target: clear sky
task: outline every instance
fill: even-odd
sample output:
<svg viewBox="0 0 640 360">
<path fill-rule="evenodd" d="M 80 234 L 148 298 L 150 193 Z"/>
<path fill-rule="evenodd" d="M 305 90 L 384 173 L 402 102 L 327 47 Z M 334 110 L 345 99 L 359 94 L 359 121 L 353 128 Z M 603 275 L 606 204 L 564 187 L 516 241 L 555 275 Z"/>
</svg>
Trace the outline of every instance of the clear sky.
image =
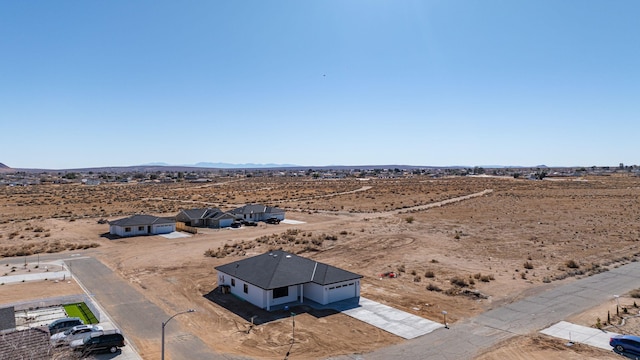
<svg viewBox="0 0 640 360">
<path fill-rule="evenodd" d="M 610 166 L 640 164 L 640 0 L 531 0 L 439 0 L 206 1 L 122 0 L 68 1 L 64 0 L 0 1 L 0 161 L 11 167 L 57 169 L 102 166 L 122 166 L 161 162 L 177 165 L 204 162 L 297 164 L 302 166 L 388 164 L 438 166 L 456 165 L 475 166 L 489 165 Z"/>
</svg>

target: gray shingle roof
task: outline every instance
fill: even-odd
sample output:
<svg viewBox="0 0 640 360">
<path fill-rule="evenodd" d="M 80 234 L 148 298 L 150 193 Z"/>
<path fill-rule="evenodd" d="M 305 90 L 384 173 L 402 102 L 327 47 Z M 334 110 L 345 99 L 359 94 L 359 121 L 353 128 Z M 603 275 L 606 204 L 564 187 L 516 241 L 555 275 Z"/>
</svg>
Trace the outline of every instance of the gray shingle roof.
<svg viewBox="0 0 640 360">
<path fill-rule="evenodd" d="M 110 225 L 123 226 L 136 226 L 143 225 L 166 224 L 174 224 L 175 220 L 148 215 L 135 215 L 129 217 L 115 220 L 109 222 Z"/>
<path fill-rule="evenodd" d="M 252 257 L 216 267 L 215 269 L 235 277 L 241 280 L 266 290 L 312 282 L 317 284 L 325 285 L 362 278 L 362 275 L 351 272 L 280 250 L 276 250 Z"/>
<path fill-rule="evenodd" d="M 233 217 L 233 216 L 223 212 L 218 208 L 201 208 L 199 209 L 195 209 L 181 210 L 181 212 L 185 214 L 190 220 L 207 219 L 213 219 L 215 220 L 223 217 L 223 215 L 227 214 L 227 217 Z"/>
<path fill-rule="evenodd" d="M 276 207 L 272 207 L 259 204 L 248 204 L 230 211 L 232 213 L 242 215 L 240 214 L 263 213 L 284 213 L 284 210 Z"/>
</svg>

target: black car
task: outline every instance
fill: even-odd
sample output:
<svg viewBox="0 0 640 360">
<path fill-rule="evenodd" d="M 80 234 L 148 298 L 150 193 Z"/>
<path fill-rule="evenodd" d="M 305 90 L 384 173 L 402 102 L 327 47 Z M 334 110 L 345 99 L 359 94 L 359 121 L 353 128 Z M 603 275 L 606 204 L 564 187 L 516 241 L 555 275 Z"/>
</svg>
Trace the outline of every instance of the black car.
<svg viewBox="0 0 640 360">
<path fill-rule="evenodd" d="M 119 330 L 110 330 L 108 331 L 102 331 L 90 333 L 83 338 L 71 342 L 70 346 L 73 350 L 80 351 L 84 354 L 94 352 L 107 350 L 112 353 L 117 352 L 118 348 L 125 346 L 124 338 Z"/>
<path fill-rule="evenodd" d="M 272 224 L 278 224 L 280 223 L 280 219 L 276 218 L 269 218 L 265 220 L 265 223 Z"/>
<path fill-rule="evenodd" d="M 257 226 L 257 223 L 256 222 L 248 221 L 244 221 L 241 223 L 245 226 Z"/>
</svg>

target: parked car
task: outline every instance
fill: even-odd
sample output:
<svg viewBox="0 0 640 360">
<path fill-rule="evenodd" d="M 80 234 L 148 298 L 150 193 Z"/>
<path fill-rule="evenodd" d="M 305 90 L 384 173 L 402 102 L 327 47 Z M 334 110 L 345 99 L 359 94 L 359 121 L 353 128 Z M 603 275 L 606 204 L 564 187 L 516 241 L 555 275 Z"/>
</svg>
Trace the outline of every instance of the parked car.
<svg viewBox="0 0 640 360">
<path fill-rule="evenodd" d="M 276 218 L 269 218 L 265 220 L 265 223 L 272 224 L 278 224 L 280 223 L 280 219 Z"/>
<path fill-rule="evenodd" d="M 53 335 L 71 328 L 75 326 L 84 324 L 81 319 L 76 317 L 66 318 L 58 319 L 49 324 L 48 327 L 50 335 Z"/>
<path fill-rule="evenodd" d="M 613 347 L 615 351 L 623 353 L 626 352 L 640 353 L 640 336 L 630 335 L 616 335 L 612 337 L 611 336 L 609 344 Z"/>
<path fill-rule="evenodd" d="M 232 228 L 240 228 L 242 224 L 241 222 L 234 222 L 229 226 Z"/>
<path fill-rule="evenodd" d="M 50 339 L 50 343 L 52 347 L 68 345 L 73 341 L 84 337 L 86 333 L 100 331 L 104 329 L 100 326 L 96 325 L 78 325 L 71 328 L 53 335 Z"/>
<path fill-rule="evenodd" d="M 242 224 L 245 226 L 257 226 L 257 223 L 256 222 L 248 221 L 242 221 Z"/>
<path fill-rule="evenodd" d="M 107 350 L 111 353 L 115 353 L 120 348 L 125 346 L 125 342 L 122 333 L 118 330 L 109 330 L 105 331 L 100 331 L 87 333 L 83 338 L 72 341 L 70 344 L 71 350 L 80 351 L 84 354 L 94 352 Z"/>
</svg>

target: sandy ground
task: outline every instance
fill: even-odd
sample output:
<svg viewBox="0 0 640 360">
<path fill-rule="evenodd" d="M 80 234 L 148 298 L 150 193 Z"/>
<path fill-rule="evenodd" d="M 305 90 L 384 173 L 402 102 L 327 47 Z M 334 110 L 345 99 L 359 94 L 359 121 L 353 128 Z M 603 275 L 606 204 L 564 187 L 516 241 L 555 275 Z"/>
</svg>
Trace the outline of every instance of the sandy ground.
<svg viewBox="0 0 640 360">
<path fill-rule="evenodd" d="M 283 322 L 265 324 L 246 334 L 246 322 L 202 297 L 216 287 L 215 266 L 273 249 L 280 248 L 364 275 L 361 295 L 438 322 L 445 308 L 451 323 L 553 286 L 630 261 L 640 255 L 640 177 L 600 177 L 554 181 L 534 181 L 499 178 L 466 178 L 432 179 L 419 177 L 410 179 L 317 181 L 267 178 L 208 184 L 61 186 L 56 185 L 5 189 L 0 194 L 0 255 L 22 255 L 35 252 L 80 251 L 96 257 L 143 292 L 147 298 L 170 313 L 180 311 L 185 303 L 195 304 L 202 316 L 188 319 L 192 331 L 218 351 L 264 358 L 279 358 L 290 337 L 290 324 Z M 218 206 L 225 210 L 248 202 L 265 203 L 287 209 L 287 218 L 305 222 L 297 225 L 279 224 L 237 229 L 205 229 L 190 238 L 168 239 L 156 236 L 111 240 L 103 236 L 109 225 L 97 223 L 101 219 L 112 220 L 139 212 L 174 216 L 179 208 Z M 305 358 L 321 358 L 339 354 L 367 351 L 403 340 L 339 314 L 319 319 L 307 315 L 295 319 L 300 331 L 299 355 Z M 513 359 L 521 348 L 523 358 L 567 358 L 577 349 L 558 348 L 537 335 L 504 344 L 502 348 Z M 424 210 L 424 205 L 492 189 L 485 195 Z M 399 274 L 398 279 L 380 278 L 380 274 L 391 270 Z M 32 290 L 20 290 L 18 297 L 32 297 Z M 159 344 L 139 344 L 143 352 Z M 601 356 L 578 351 L 578 356 Z M 466 289 L 481 295 L 464 295 Z"/>
<path fill-rule="evenodd" d="M 83 291 L 74 280 L 64 281 L 66 282 L 43 281 L 8 284 L 2 285 L 0 288 L 0 304 L 4 304 L 18 302 L 28 300 L 44 299 L 54 297 L 70 295 L 83 294 Z"/>
</svg>

